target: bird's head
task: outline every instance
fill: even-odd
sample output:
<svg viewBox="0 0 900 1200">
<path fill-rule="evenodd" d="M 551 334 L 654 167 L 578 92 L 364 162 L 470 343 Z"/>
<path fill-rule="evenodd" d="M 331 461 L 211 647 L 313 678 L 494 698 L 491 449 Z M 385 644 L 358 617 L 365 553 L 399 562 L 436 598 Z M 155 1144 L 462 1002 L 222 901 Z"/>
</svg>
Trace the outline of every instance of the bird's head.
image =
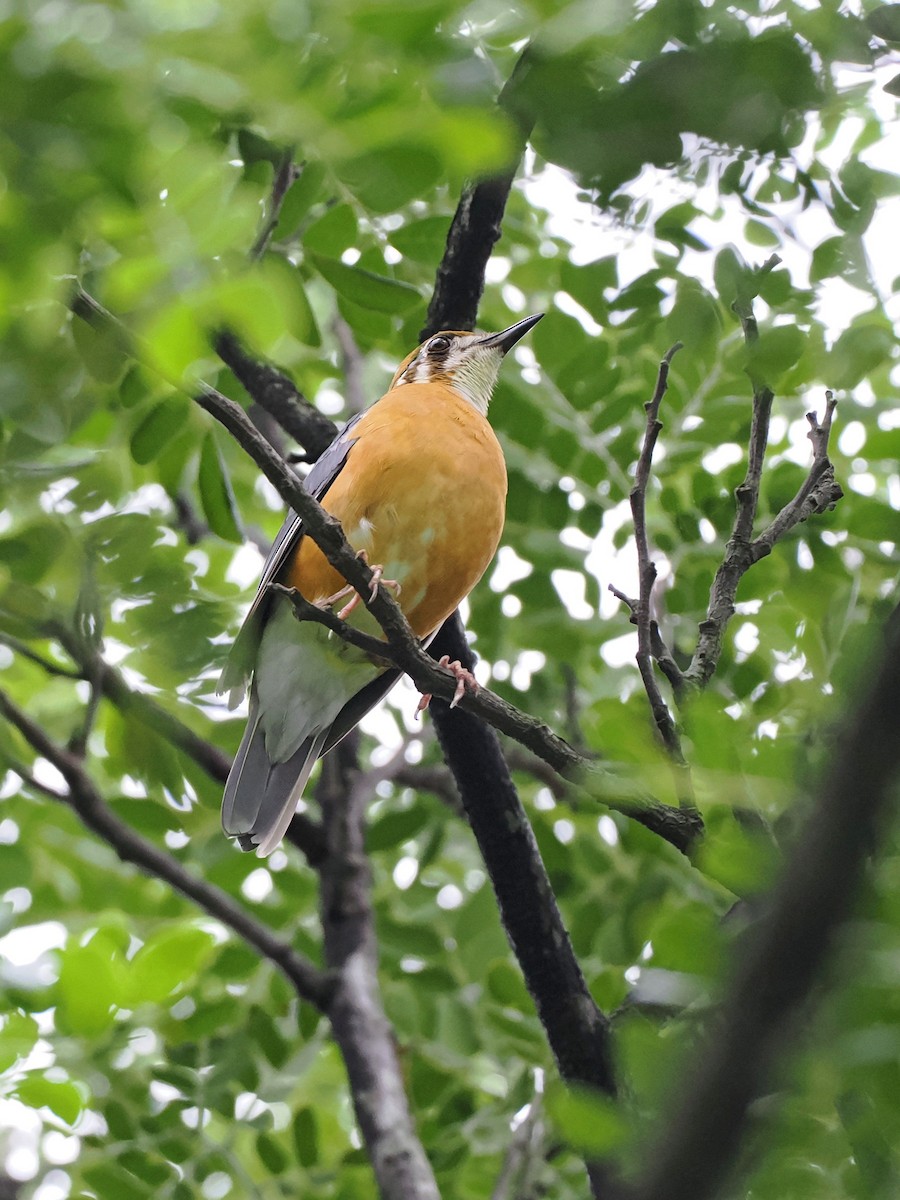
<svg viewBox="0 0 900 1200">
<path fill-rule="evenodd" d="M 440 382 L 451 387 L 471 403 L 482 415 L 486 413 L 502 361 L 507 352 L 540 320 L 543 313 L 525 318 L 501 332 L 488 334 L 459 331 L 443 331 L 435 334 L 425 341 L 401 363 L 392 381 L 391 388 L 410 383 Z"/>
</svg>

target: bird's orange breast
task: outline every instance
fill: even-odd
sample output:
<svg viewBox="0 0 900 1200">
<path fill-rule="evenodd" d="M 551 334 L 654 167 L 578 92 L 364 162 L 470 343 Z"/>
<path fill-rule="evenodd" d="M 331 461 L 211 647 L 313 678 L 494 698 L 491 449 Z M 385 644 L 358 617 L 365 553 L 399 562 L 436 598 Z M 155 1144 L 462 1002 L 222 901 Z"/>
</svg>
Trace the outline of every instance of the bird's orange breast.
<svg viewBox="0 0 900 1200">
<path fill-rule="evenodd" d="M 353 431 L 356 440 L 340 473 L 323 498 L 323 506 L 339 520 L 352 547 L 367 552 L 369 563 L 384 566 L 384 579 L 397 579 L 402 587 L 399 602 L 417 636 L 426 637 L 449 616 L 480 579 L 496 551 L 503 528 L 507 482 L 502 450 L 487 420 L 467 401 L 444 382 L 412 383 L 392 389 L 365 414 Z M 309 538 L 303 538 L 283 580 L 299 589 L 306 598 L 316 603 L 337 592 L 345 582 Z M 359 607 L 360 621 L 366 623 L 365 610 Z"/>
</svg>

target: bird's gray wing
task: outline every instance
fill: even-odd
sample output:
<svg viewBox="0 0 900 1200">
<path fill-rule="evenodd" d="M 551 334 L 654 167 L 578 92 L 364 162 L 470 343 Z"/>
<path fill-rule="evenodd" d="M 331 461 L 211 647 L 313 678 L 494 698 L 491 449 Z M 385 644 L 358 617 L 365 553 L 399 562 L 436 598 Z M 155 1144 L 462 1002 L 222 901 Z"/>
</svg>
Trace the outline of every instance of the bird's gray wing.
<svg viewBox="0 0 900 1200">
<path fill-rule="evenodd" d="M 242 699 L 255 664 L 259 642 L 271 600 L 268 589 L 293 553 L 302 535 L 302 519 L 290 509 L 275 539 L 264 563 L 258 590 L 230 652 L 217 686 L 217 693 L 230 692 L 229 707 L 235 707 Z M 352 432 L 363 414 L 359 413 L 347 422 L 316 462 L 303 481 L 303 488 L 319 501 L 340 473 L 356 440 Z"/>
</svg>

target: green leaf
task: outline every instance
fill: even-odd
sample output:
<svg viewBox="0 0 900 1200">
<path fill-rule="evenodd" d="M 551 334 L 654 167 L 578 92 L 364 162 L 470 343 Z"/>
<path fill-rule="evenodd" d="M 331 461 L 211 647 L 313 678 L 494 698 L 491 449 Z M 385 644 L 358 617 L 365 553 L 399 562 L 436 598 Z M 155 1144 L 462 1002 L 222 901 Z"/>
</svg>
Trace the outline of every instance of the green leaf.
<svg viewBox="0 0 900 1200">
<path fill-rule="evenodd" d="M 526 988 L 520 971 L 504 960 L 497 960 L 490 965 L 487 974 L 487 985 L 490 995 L 499 1003 L 505 1006 L 515 1008 L 522 1012 L 530 1014 L 533 1010 L 533 1003 Z"/>
<path fill-rule="evenodd" d="M 834 346 L 830 356 L 832 371 L 827 383 L 830 387 L 841 390 L 852 388 L 896 352 L 896 341 L 892 330 L 885 324 L 864 319 L 856 322 L 841 334 Z"/>
<path fill-rule="evenodd" d="M 404 143 L 366 152 L 339 165 L 336 169 L 338 175 L 366 206 L 376 213 L 389 213 L 421 197 L 437 184 L 442 174 L 442 164 L 440 158 L 429 146 Z"/>
<path fill-rule="evenodd" d="M 69 1126 L 75 1125 L 83 1110 L 84 1104 L 81 1094 L 73 1082 L 59 1082 L 50 1080 L 40 1073 L 35 1072 L 28 1075 L 14 1090 L 13 1094 L 25 1104 L 37 1109 L 46 1107 Z"/>
<path fill-rule="evenodd" d="M 874 34 L 883 40 L 893 44 L 900 44 L 900 12 L 896 3 L 877 6 L 865 15 L 864 19 Z"/>
<path fill-rule="evenodd" d="M 113 1020 L 115 1009 L 121 1002 L 121 966 L 115 948 L 106 940 L 96 935 L 83 947 L 72 940 L 62 953 L 57 988 L 58 1018 L 62 1027 L 72 1032 L 86 1036 L 95 1036 L 109 1028 Z"/>
<path fill-rule="evenodd" d="M 342 296 L 361 308 L 392 315 L 404 313 L 422 303 L 422 297 L 412 285 L 372 273 L 317 254 L 310 254 L 309 259 L 323 277 Z"/>
<path fill-rule="evenodd" d="M 296 1157 L 301 1166 L 313 1166 L 317 1164 L 319 1159 L 319 1136 L 316 1115 L 312 1109 L 307 1107 L 297 1110 L 289 1129 L 293 1134 Z"/>
<path fill-rule="evenodd" d="M 257 1136 L 256 1143 L 257 1154 L 268 1172 L 273 1175 L 282 1174 L 287 1168 L 289 1164 L 289 1157 L 283 1146 L 272 1136 L 266 1133 L 261 1133 Z"/>
<path fill-rule="evenodd" d="M 371 853 L 391 848 L 416 836 L 428 823 L 429 814 L 424 805 L 416 805 L 411 808 L 387 813 L 374 822 L 367 831 L 366 840 L 367 848 Z"/>
<path fill-rule="evenodd" d="M 191 925 L 181 925 L 172 927 L 165 927 L 151 937 L 130 961 L 127 981 L 128 1003 L 135 1004 L 143 1002 L 157 1003 L 166 999 L 175 991 L 188 984 L 212 954 L 215 943 L 211 933 Z"/>
<path fill-rule="evenodd" d="M 439 215 L 408 222 L 390 234 L 391 244 L 405 257 L 417 262 L 431 265 L 438 261 L 446 241 L 452 215 Z"/>
<path fill-rule="evenodd" d="M 0 1031 L 0 1075 L 20 1059 L 25 1058 L 34 1046 L 39 1034 L 37 1022 L 32 1017 L 20 1012 L 12 1012 L 7 1015 Z"/>
<path fill-rule="evenodd" d="M 108 329 L 99 329 L 83 321 L 75 320 L 71 327 L 74 342 L 88 370 L 95 379 L 104 383 L 117 384 L 130 365 L 131 360 L 122 345 L 122 338 L 118 333 Z"/>
<path fill-rule="evenodd" d="M 302 238 L 303 245 L 309 250 L 333 258 L 338 258 L 347 249 L 355 245 L 358 239 L 358 224 L 351 205 L 345 203 L 331 207 L 319 218 L 308 226 L 303 233 Z"/>
<path fill-rule="evenodd" d="M 584 1088 L 567 1087 L 560 1081 L 554 1081 L 547 1087 L 546 1098 L 547 1111 L 556 1129 L 566 1142 L 580 1151 L 595 1155 L 606 1155 L 621 1145 L 627 1130 L 621 1111 L 615 1103 L 607 1097 Z"/>
<path fill-rule="evenodd" d="M 212 430 L 206 434 L 202 445 L 198 478 L 198 487 L 204 513 L 212 531 L 224 540 L 239 544 L 243 543 L 243 535 L 236 503 L 229 475 Z"/>
<path fill-rule="evenodd" d="M 153 407 L 132 433 L 129 445 L 132 458 L 138 465 L 147 465 L 156 458 L 167 444 L 181 429 L 188 415 L 190 405 L 188 399 L 176 394 L 171 394 Z"/>
<path fill-rule="evenodd" d="M 604 295 L 605 290 L 614 290 L 618 283 L 618 267 L 616 257 L 610 256 L 583 265 L 577 266 L 568 261 L 562 263 L 560 269 L 560 282 L 563 288 L 599 322 L 605 321 L 608 312 L 608 303 Z"/>
<path fill-rule="evenodd" d="M 798 327 L 791 325 L 771 328 L 761 331 L 757 342 L 749 344 L 747 348 L 747 356 L 748 368 L 754 379 L 758 378 L 771 387 L 775 387 L 780 377 L 798 361 L 806 347 L 806 336 Z"/>
</svg>

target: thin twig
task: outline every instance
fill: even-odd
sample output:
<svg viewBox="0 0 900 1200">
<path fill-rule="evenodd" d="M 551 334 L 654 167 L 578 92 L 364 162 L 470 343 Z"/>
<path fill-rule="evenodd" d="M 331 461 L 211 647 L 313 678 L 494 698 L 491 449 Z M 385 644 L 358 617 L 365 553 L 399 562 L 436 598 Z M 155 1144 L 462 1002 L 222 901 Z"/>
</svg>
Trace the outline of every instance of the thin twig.
<svg viewBox="0 0 900 1200">
<path fill-rule="evenodd" d="M 98 714 L 102 693 L 100 677 L 100 673 L 96 668 L 92 668 L 89 680 L 89 694 L 80 725 L 69 739 L 68 751 L 83 760 L 87 752 L 89 738 Z"/>
<path fill-rule="evenodd" d="M 636 469 L 635 482 L 629 496 L 633 519 L 638 560 L 639 595 L 636 601 L 610 585 L 610 590 L 629 607 L 638 635 L 637 663 L 659 735 L 671 758 L 679 766 L 684 767 L 684 757 L 677 728 L 661 692 L 653 667 L 654 654 L 663 644 L 657 627 L 654 635 L 652 612 L 652 594 L 657 574 L 651 555 L 646 523 L 646 497 L 655 446 L 662 426 L 659 416 L 660 405 L 667 389 L 670 364 L 674 356 L 683 345 L 676 342 L 661 359 L 653 396 L 645 406 L 646 423 L 642 446 Z M 669 653 L 664 651 L 667 664 L 667 677 L 678 678 L 671 669 L 677 666 Z"/>
<path fill-rule="evenodd" d="M 837 401 L 828 390 L 824 418 L 820 424 L 814 412 L 806 415 L 811 427 L 808 435 L 813 445 L 813 462 L 806 478 L 796 494 L 781 510 L 767 527 L 753 540 L 733 534 L 726 547 L 725 557 L 715 576 L 706 617 L 699 627 L 697 648 L 690 666 L 685 672 L 685 683 L 692 688 L 704 688 L 715 671 L 723 648 L 725 629 L 734 613 L 737 588 L 744 574 L 757 562 L 772 552 L 773 546 L 797 525 L 812 516 L 834 507 L 844 494 L 835 479 L 833 465 L 828 456 L 828 445 Z M 736 529 L 741 516 L 741 504 L 749 505 L 750 500 L 738 497 L 739 511 L 735 521 Z"/>
<path fill-rule="evenodd" d="M 293 146 L 284 150 L 282 157 L 275 171 L 264 223 L 249 253 L 250 261 L 256 261 L 262 258 L 277 227 L 285 199 L 290 189 L 302 173 L 303 165 L 293 163 Z"/>
<path fill-rule="evenodd" d="M 692 690 L 703 689 L 716 671 L 723 648 L 725 631 L 735 611 L 735 599 L 740 580 L 753 564 L 770 552 L 775 543 L 800 521 L 835 504 L 844 493 L 834 479 L 833 469 L 826 455 L 834 405 L 831 393 L 826 393 L 826 416 L 820 428 L 813 415 L 807 415 L 813 426 L 814 461 L 808 477 L 798 494 L 754 541 L 753 530 L 757 512 L 774 394 L 750 362 L 747 372 L 753 388 L 751 425 L 745 477 L 735 492 L 735 517 L 723 559 L 713 581 L 706 616 L 699 626 L 697 645 L 691 664 L 684 674 L 684 684 Z M 750 296 L 740 296 L 732 306 L 741 323 L 746 345 L 751 348 L 758 342 L 759 332 Z M 773 254 L 756 272 L 757 278 L 773 270 L 782 260 Z"/>
<path fill-rule="evenodd" d="M 835 479 L 833 466 L 828 456 L 828 449 L 833 417 L 837 404 L 832 392 L 826 391 L 825 416 L 820 424 L 814 411 L 806 414 L 810 429 L 807 435 L 813 446 L 814 458 L 810 473 L 797 493 L 752 543 L 754 562 L 766 556 L 777 541 L 798 524 L 812 516 L 833 508 L 843 495 L 843 491 Z"/>
<path fill-rule="evenodd" d="M 188 873 L 172 855 L 159 849 L 139 835 L 110 809 L 86 771 L 80 759 L 56 743 L 4 693 L 0 690 L 0 713 L 24 738 L 34 751 L 54 766 L 65 779 L 68 795 L 54 797 L 68 803 L 86 826 L 96 833 L 114 849 L 119 858 L 164 881 L 236 933 L 263 956 L 281 969 L 301 997 L 325 1012 L 332 989 L 330 977 L 274 935 L 268 927 L 251 917 L 225 893 Z"/>
<path fill-rule="evenodd" d="M 86 676 L 83 670 L 74 669 L 63 666 L 33 650 L 24 642 L 14 636 L 4 633 L 0 633 L 0 644 L 5 645 L 17 655 L 41 667 L 47 674 L 73 680 L 84 680 Z"/>
</svg>

